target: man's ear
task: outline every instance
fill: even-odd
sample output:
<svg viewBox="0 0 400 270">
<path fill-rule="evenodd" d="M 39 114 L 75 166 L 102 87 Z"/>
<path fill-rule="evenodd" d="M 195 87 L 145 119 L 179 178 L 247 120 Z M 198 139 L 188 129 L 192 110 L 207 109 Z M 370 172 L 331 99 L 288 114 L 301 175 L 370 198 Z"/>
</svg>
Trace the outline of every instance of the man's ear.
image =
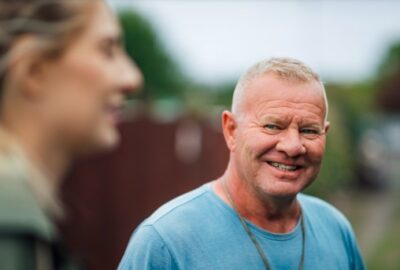
<svg viewBox="0 0 400 270">
<path fill-rule="evenodd" d="M 222 114 L 222 127 L 225 140 L 228 147 L 231 152 L 235 150 L 236 144 L 236 137 L 237 123 L 232 113 L 228 111 L 224 111 Z"/>
<path fill-rule="evenodd" d="M 330 128 L 330 122 L 326 121 L 325 120 L 324 133 L 327 134 L 327 133 Z"/>
</svg>

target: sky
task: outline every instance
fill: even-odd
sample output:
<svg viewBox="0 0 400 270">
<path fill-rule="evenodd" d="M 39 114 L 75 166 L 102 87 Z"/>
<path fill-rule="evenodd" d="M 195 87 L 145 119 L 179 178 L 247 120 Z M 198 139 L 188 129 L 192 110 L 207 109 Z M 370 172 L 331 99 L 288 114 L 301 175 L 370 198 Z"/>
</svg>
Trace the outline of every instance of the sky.
<svg viewBox="0 0 400 270">
<path fill-rule="evenodd" d="M 266 58 L 278 56 L 289 56 L 304 61 L 320 74 L 324 81 L 351 82 L 372 78 L 375 73 L 382 58 L 392 43 L 400 40 L 400 1 L 388 0 L 332 0 L 328 1 L 318 0 L 296 1 L 224 0 L 107 0 L 115 10 L 133 9 L 148 18 L 168 50 L 184 72 L 196 81 L 206 83 L 220 83 L 237 79 L 251 64 Z"/>
</svg>

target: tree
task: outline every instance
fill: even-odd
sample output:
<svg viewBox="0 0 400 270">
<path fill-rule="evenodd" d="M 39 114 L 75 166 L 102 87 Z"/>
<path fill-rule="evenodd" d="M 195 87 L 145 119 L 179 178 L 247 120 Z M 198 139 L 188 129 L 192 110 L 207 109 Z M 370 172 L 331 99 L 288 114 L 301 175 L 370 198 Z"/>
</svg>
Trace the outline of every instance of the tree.
<svg viewBox="0 0 400 270">
<path fill-rule="evenodd" d="M 379 90 L 378 95 L 378 101 L 379 105 L 385 112 L 400 113 L 400 42 L 397 43 L 393 44 L 384 58 L 380 66 L 378 73 L 379 80 L 378 87 Z"/>
<path fill-rule="evenodd" d="M 143 74 L 144 78 L 144 90 L 139 94 L 141 98 L 150 101 L 155 99 L 172 98 L 181 99 L 186 79 L 176 64 L 169 55 L 166 49 L 162 44 L 153 28 L 146 19 L 133 11 L 130 10 L 119 13 L 119 17 L 125 37 L 125 45 L 128 55 L 136 62 Z"/>
</svg>

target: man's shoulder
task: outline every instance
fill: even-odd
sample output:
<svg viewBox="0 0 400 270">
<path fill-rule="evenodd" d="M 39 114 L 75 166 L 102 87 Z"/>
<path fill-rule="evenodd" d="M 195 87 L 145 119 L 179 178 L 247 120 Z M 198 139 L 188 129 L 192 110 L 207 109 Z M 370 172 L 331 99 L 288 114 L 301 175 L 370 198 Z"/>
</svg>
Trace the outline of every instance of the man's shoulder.
<svg viewBox="0 0 400 270">
<path fill-rule="evenodd" d="M 333 205 L 326 201 L 319 198 L 301 193 L 298 196 L 298 198 L 305 214 L 310 218 L 318 220 L 321 220 L 329 222 L 333 222 L 342 226 L 349 227 L 350 223 L 342 212 Z"/>
<path fill-rule="evenodd" d="M 207 213 L 211 191 L 208 183 L 191 191 L 177 197 L 166 203 L 156 210 L 153 214 L 140 224 L 133 234 L 129 243 L 127 249 L 118 269 L 178 269 L 173 267 L 178 262 L 184 261 L 187 256 L 181 255 L 190 252 L 193 238 L 200 232 L 199 227 L 203 228 L 207 227 L 200 224 L 199 220 L 207 220 Z"/>
<path fill-rule="evenodd" d="M 150 225 L 154 226 L 161 225 L 165 223 L 174 222 L 182 218 L 187 219 L 187 214 L 195 214 L 193 213 L 204 211 L 204 207 L 208 201 L 206 197 L 210 190 L 209 182 L 193 190 L 183 194 L 177 197 L 166 203 L 160 207 L 148 218 L 141 225 Z"/>
</svg>

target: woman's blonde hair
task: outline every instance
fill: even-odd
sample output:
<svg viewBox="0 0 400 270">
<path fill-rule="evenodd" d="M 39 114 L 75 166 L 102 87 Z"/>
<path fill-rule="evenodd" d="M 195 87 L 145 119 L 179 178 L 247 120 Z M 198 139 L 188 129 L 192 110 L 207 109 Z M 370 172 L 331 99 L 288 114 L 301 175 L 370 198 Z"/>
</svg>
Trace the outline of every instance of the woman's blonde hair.
<svg viewBox="0 0 400 270">
<path fill-rule="evenodd" d="M 0 99 L 1 101 L 2 91 L 10 63 L 11 53 L 14 44 L 21 38 L 28 35 L 34 37 L 35 43 L 29 49 L 31 54 L 33 49 L 37 55 L 45 57 L 56 57 L 60 55 L 70 42 L 78 33 L 84 29 L 89 16 L 89 9 L 95 0 L 0 0 Z"/>
</svg>

